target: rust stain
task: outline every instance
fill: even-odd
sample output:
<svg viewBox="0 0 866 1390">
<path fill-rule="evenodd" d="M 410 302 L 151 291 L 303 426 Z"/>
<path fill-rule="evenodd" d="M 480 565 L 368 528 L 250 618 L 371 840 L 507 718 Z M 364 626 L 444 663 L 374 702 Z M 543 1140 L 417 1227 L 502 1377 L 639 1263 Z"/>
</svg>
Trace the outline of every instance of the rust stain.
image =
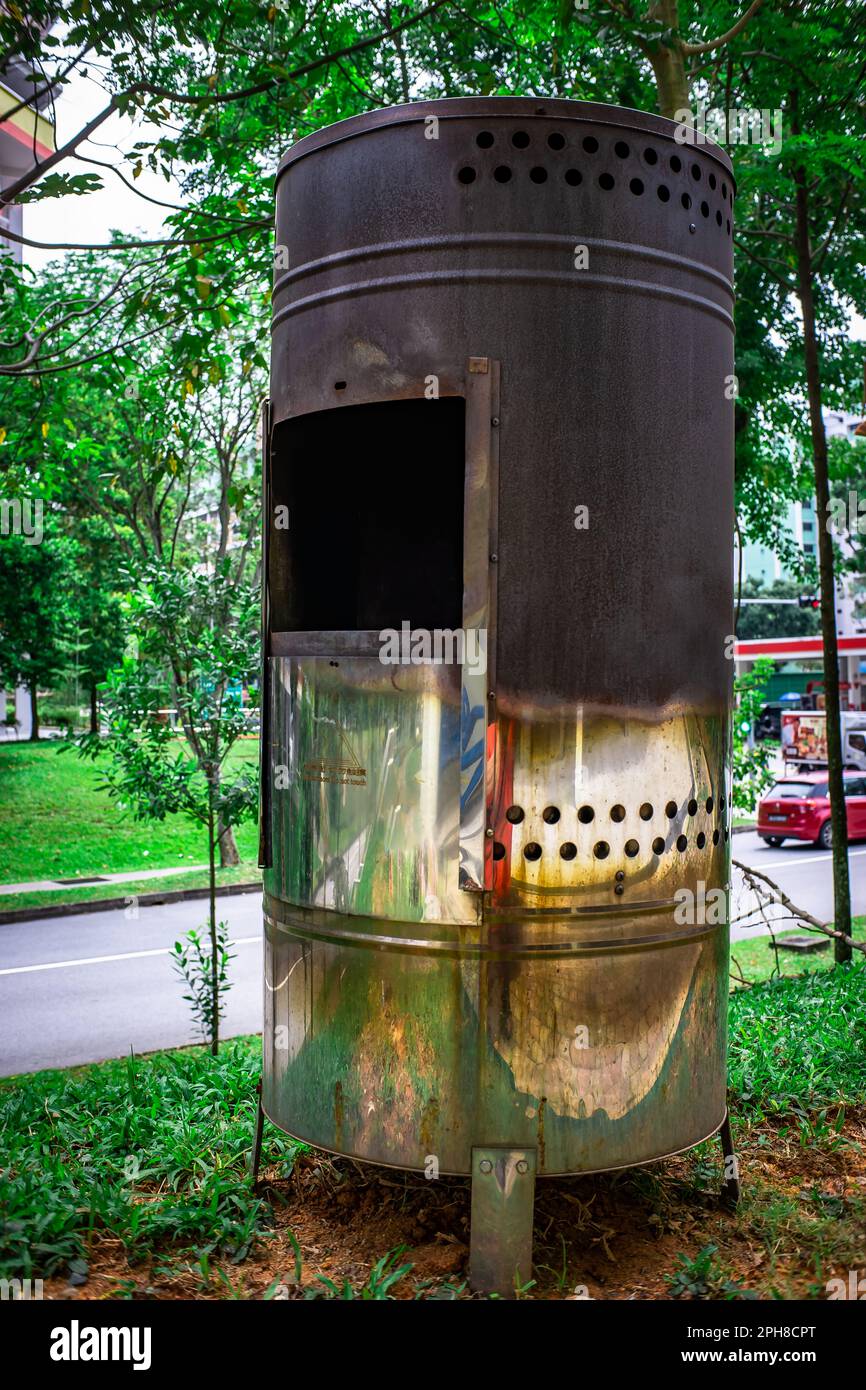
<svg viewBox="0 0 866 1390">
<path fill-rule="evenodd" d="M 425 1153 L 431 1153 L 435 1151 L 435 1135 L 439 1119 L 439 1101 L 434 1095 L 427 1101 L 422 1115 L 420 1131 L 421 1146 Z"/>
</svg>

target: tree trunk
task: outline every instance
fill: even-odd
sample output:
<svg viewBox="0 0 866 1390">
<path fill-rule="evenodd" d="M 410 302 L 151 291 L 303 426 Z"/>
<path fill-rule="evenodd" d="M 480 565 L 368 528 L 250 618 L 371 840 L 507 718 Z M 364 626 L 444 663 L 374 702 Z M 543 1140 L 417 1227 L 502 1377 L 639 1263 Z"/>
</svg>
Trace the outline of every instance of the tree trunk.
<svg viewBox="0 0 866 1390">
<path fill-rule="evenodd" d="M 690 108 L 689 89 L 685 65 L 685 57 L 679 40 L 675 39 L 670 47 L 659 43 L 647 55 L 652 66 L 657 84 L 659 113 L 670 119 L 674 119 L 677 112 Z M 679 29 L 678 0 L 658 0 L 648 9 L 647 17 L 663 22 L 671 30 L 675 32 Z"/>
<path fill-rule="evenodd" d="M 829 785 L 833 847 L 834 921 L 835 928 L 850 937 L 852 931 L 848 852 L 847 815 L 844 793 L 843 758 L 840 711 L 839 666 L 835 607 L 836 601 L 833 544 L 830 526 L 827 443 L 822 413 L 822 389 L 814 308 L 812 258 L 808 219 L 809 206 L 805 172 L 802 168 L 795 172 L 797 274 L 803 321 L 804 351 L 814 469 L 818 539 L 822 634 L 824 655 L 824 679 Z M 834 943 L 836 962 L 851 960 L 851 947 L 837 938 Z"/>
<path fill-rule="evenodd" d="M 688 84 L 683 53 L 679 47 L 672 48 L 660 47 L 649 55 L 657 84 L 659 112 L 662 116 L 676 120 L 678 112 L 690 109 Z"/>
<path fill-rule="evenodd" d="M 217 823 L 217 830 L 219 841 L 220 867 L 236 866 L 241 862 L 232 827 L 225 827 L 220 817 Z"/>
<path fill-rule="evenodd" d="M 215 1057 L 218 1053 L 219 1039 L 219 983 L 217 927 L 216 923 L 215 844 L 215 821 L 211 804 L 208 821 L 209 877 L 209 924 L 211 952 L 211 1052 Z"/>
<path fill-rule="evenodd" d="M 96 682 L 91 682 L 90 695 L 90 730 L 91 734 L 97 734 L 99 730 L 98 704 Z"/>
<path fill-rule="evenodd" d="M 39 721 L 37 685 L 34 681 L 29 687 L 31 710 L 31 726 L 30 741 L 39 741 Z"/>
</svg>

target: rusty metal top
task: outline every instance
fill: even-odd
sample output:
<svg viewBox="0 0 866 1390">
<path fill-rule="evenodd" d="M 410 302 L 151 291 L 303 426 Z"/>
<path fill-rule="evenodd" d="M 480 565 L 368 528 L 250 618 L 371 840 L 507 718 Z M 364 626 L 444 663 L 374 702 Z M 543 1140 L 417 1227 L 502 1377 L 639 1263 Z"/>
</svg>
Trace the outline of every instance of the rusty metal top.
<svg viewBox="0 0 866 1390">
<path fill-rule="evenodd" d="M 286 151 L 279 164 L 275 183 L 290 165 L 326 147 L 384 127 L 418 122 L 435 115 L 440 121 L 458 118 L 486 117 L 586 121 L 672 140 L 679 127 L 678 123 L 656 114 L 611 104 L 568 100 L 510 96 L 464 97 L 419 101 L 384 107 L 330 124 L 301 138 Z M 726 152 L 708 136 L 701 140 L 700 150 L 718 162 L 736 188 L 731 161 Z"/>
</svg>

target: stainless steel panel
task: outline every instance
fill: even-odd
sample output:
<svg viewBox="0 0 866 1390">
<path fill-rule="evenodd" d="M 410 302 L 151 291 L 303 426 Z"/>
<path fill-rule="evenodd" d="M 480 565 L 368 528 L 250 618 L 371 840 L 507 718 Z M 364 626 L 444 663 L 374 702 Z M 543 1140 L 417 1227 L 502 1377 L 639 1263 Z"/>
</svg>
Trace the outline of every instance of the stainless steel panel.
<svg viewBox="0 0 866 1390">
<path fill-rule="evenodd" d="M 271 800 L 272 804 L 273 875 L 266 876 L 270 890 L 291 903 L 348 913 L 368 913 L 411 920 L 474 922 L 477 905 L 458 890 L 458 805 L 460 774 L 459 668 L 452 666 L 386 666 L 374 658 L 272 658 L 269 665 L 272 694 Z"/>
</svg>

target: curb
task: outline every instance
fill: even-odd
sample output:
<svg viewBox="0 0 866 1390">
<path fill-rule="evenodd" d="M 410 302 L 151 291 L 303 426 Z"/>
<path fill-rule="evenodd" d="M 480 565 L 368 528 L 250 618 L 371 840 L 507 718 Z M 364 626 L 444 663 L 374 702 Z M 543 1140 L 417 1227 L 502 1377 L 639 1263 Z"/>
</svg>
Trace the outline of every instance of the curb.
<svg viewBox="0 0 866 1390">
<path fill-rule="evenodd" d="M 750 824 L 734 827 L 732 827 L 731 833 L 735 835 L 739 833 L 749 833 L 757 830 L 757 823 L 750 823 Z"/>
<path fill-rule="evenodd" d="M 136 897 L 139 906 L 153 906 L 188 900 L 207 899 L 209 895 L 209 887 L 200 889 L 173 890 L 143 894 L 128 894 L 120 897 L 28 908 L 18 908 L 0 912 L 0 925 L 23 921 L 77 915 L 90 912 L 113 910 L 127 907 L 130 897 Z M 217 897 L 263 891 L 261 882 L 217 886 Z"/>
</svg>

